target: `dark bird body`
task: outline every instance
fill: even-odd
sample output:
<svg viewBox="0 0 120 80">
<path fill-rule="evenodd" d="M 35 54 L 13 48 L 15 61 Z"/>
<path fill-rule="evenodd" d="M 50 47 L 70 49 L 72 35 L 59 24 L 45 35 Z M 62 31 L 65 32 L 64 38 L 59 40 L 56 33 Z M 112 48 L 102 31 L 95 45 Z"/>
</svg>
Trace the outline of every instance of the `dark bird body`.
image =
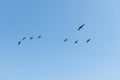
<svg viewBox="0 0 120 80">
<path fill-rule="evenodd" d="M 19 41 L 18 44 L 19 46 L 21 43 L 21 41 Z"/>
<path fill-rule="evenodd" d="M 64 42 L 68 41 L 67 37 L 64 41 Z"/>
<path fill-rule="evenodd" d="M 78 31 L 83 28 L 83 26 L 86 24 L 82 24 L 78 29 Z"/>
<path fill-rule="evenodd" d="M 73 43 L 75 44 L 79 43 L 78 42 L 78 40 Z"/>
<path fill-rule="evenodd" d="M 89 39 L 85 42 L 87 43 L 92 39 Z"/>
<path fill-rule="evenodd" d="M 25 40 L 27 38 L 25 37 L 24 36 L 22 40 Z"/>
<path fill-rule="evenodd" d="M 32 40 L 34 38 L 32 37 L 31 36 L 29 40 Z"/>
<path fill-rule="evenodd" d="M 41 38 L 43 36 L 38 36 L 38 38 Z"/>
</svg>

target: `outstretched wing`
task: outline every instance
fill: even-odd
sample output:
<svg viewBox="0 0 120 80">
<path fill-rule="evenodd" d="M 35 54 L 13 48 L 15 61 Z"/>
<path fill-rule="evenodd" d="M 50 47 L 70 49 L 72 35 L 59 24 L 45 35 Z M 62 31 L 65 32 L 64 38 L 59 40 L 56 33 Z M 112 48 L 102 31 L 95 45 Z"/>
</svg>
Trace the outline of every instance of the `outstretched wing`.
<svg viewBox="0 0 120 80">
<path fill-rule="evenodd" d="M 82 24 L 78 29 L 78 31 L 83 28 L 83 26 L 86 24 Z"/>
</svg>

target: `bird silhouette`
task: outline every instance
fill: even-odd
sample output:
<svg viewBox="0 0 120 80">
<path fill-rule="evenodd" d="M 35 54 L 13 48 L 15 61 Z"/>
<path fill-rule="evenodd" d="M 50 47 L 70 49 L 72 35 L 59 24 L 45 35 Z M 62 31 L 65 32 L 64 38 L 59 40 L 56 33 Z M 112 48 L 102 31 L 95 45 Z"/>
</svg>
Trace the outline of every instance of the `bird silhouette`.
<svg viewBox="0 0 120 80">
<path fill-rule="evenodd" d="M 78 40 L 77 40 L 73 43 L 76 44 L 78 43 Z"/>
<path fill-rule="evenodd" d="M 31 36 L 29 40 L 32 40 L 34 38 L 32 37 Z"/>
<path fill-rule="evenodd" d="M 21 43 L 21 41 L 19 41 L 18 44 L 19 46 Z"/>
<path fill-rule="evenodd" d="M 91 39 L 90 38 L 85 42 L 88 43 Z"/>
<path fill-rule="evenodd" d="M 64 41 L 64 42 L 68 41 L 67 37 Z"/>
<path fill-rule="evenodd" d="M 78 29 L 78 31 L 83 28 L 83 26 L 86 24 L 82 24 Z"/>
<path fill-rule="evenodd" d="M 41 38 L 43 36 L 38 36 L 38 38 Z"/>
<path fill-rule="evenodd" d="M 22 40 L 25 40 L 26 38 L 27 37 L 23 37 Z"/>
</svg>

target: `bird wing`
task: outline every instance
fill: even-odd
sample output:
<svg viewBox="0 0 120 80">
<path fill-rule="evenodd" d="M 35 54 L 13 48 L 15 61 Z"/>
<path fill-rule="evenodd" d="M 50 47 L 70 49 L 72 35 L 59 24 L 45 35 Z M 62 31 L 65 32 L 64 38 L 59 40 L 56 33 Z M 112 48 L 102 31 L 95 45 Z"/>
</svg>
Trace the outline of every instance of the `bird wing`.
<svg viewBox="0 0 120 80">
<path fill-rule="evenodd" d="M 82 28 L 84 28 L 82 27 L 86 24 L 82 24 L 78 29 L 78 31 Z"/>
</svg>

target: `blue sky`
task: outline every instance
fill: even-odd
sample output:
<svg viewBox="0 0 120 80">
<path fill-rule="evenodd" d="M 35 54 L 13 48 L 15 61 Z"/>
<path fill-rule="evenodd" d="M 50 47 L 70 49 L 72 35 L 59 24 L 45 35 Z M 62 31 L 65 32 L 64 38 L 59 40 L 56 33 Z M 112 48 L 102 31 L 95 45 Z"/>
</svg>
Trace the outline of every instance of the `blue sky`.
<svg viewBox="0 0 120 80">
<path fill-rule="evenodd" d="M 119 38 L 120 30 L 120 9 L 119 0 L 0 0 L 0 37 L 1 35 L 0 42 L 0 80 L 120 80 L 120 75 L 119 77 L 120 71 L 120 36 Z M 17 42 L 24 36 L 28 37 L 19 47 L 17 44 Z M 84 28 L 78 33 L 77 29 L 82 23 L 86 24 Z M 91 42 L 85 45 L 85 42 L 87 38 L 92 38 Z M 68 43 L 63 43 L 64 38 L 69 38 Z M 79 43 L 75 45 L 72 43 L 76 40 L 79 40 Z M 34 36 L 34 39 L 30 41 L 28 39 L 30 36 Z M 40 35 L 42 35 L 42 39 L 37 39 L 35 38 Z"/>
</svg>

